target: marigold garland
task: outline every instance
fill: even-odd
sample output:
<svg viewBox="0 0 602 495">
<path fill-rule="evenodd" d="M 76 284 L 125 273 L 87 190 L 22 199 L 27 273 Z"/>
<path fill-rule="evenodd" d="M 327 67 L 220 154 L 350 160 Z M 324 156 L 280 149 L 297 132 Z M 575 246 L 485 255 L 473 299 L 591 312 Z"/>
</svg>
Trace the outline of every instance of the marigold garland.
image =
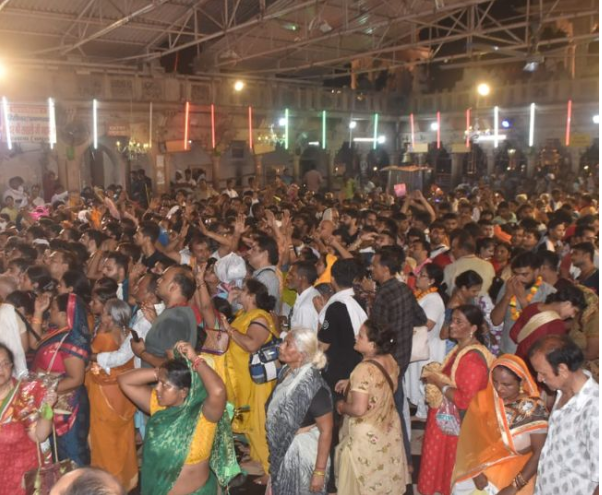
<svg viewBox="0 0 602 495">
<path fill-rule="evenodd" d="M 514 322 L 519 318 L 522 311 L 517 309 L 517 300 L 516 296 L 512 296 L 509 304 L 511 313 L 511 317 Z M 542 282 L 542 278 L 538 277 L 535 283 L 531 288 L 526 298 L 527 300 L 527 305 L 530 304 L 535 294 L 537 293 Z"/>
<path fill-rule="evenodd" d="M 439 291 L 437 287 L 430 287 L 429 289 L 425 291 L 420 290 L 416 290 L 415 289 L 414 294 L 417 300 L 419 300 L 428 295 Z"/>
</svg>

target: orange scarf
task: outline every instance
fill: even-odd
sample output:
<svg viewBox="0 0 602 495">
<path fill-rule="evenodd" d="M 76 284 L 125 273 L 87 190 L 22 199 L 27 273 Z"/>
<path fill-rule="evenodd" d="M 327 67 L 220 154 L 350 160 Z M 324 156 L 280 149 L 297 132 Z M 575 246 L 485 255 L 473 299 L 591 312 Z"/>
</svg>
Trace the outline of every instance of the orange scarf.
<svg viewBox="0 0 602 495">
<path fill-rule="evenodd" d="M 511 433 L 506 416 L 504 403 L 495 390 L 492 375 L 496 366 L 506 366 L 521 378 L 524 391 L 530 398 L 539 398 L 539 392 L 536 384 L 523 360 L 514 355 L 506 354 L 495 360 L 491 366 L 488 387 L 477 394 L 471 403 L 463 420 L 457 449 L 456 464 L 452 478 L 454 483 L 473 478 L 482 473 L 497 487 L 501 489 L 511 484 L 513 480 L 526 463 L 532 454 L 520 454 L 515 447 L 512 434 L 525 433 L 544 428 L 546 421 L 535 421 L 516 429 Z M 520 491 L 520 495 L 532 493 L 533 485 L 532 481 Z"/>
</svg>

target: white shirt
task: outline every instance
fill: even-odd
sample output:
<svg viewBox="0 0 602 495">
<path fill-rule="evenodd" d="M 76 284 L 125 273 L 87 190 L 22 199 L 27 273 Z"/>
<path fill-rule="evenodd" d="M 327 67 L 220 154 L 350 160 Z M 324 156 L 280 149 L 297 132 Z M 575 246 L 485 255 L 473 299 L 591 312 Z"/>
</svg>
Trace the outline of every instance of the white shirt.
<svg viewBox="0 0 602 495">
<path fill-rule="evenodd" d="M 0 322 L 2 322 L 2 328 L 0 332 L 0 342 L 10 349 L 14 356 L 13 376 L 17 378 L 28 372 L 25 355 L 21 339 L 21 334 L 26 332 L 26 327 L 19 324 L 20 320 L 13 305 L 4 303 L 0 305 Z"/>
<path fill-rule="evenodd" d="M 293 307 L 293 311 L 289 327 L 290 329 L 301 328 L 307 328 L 312 330 L 317 333 L 319 321 L 319 317 L 313 303 L 313 298 L 320 295 L 318 291 L 311 285 L 300 294 L 299 294 Z"/>
<path fill-rule="evenodd" d="M 584 371 L 589 378 L 583 386 L 561 409 L 558 405 L 563 393 L 559 391 L 549 419 L 547 436 L 539 462 L 534 495 L 573 494 L 592 495 L 599 482 L 599 387 L 589 372 Z"/>
<path fill-rule="evenodd" d="M 111 368 L 122 366 L 134 357 L 134 363 L 136 368 L 141 368 L 141 362 L 139 358 L 134 356 L 131 346 L 132 333 L 130 333 L 126 338 L 118 350 L 111 352 L 105 352 L 97 354 L 97 362 L 108 375 Z M 136 312 L 131 324 L 131 328 L 136 331 L 141 339 L 145 339 L 152 325 L 150 321 L 146 319 L 141 309 Z M 166 305 L 162 302 L 154 305 L 158 317 L 164 310 Z"/>
<path fill-rule="evenodd" d="M 222 194 L 227 194 L 229 198 L 238 198 L 239 196 L 236 190 L 232 189 L 224 189 L 222 192 Z"/>
</svg>

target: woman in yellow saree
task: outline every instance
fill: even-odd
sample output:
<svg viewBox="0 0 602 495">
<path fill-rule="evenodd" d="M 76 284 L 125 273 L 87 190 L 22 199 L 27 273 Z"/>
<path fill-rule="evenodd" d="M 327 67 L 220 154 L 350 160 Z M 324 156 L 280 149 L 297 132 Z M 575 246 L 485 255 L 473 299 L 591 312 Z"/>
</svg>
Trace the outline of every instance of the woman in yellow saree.
<svg viewBox="0 0 602 495">
<path fill-rule="evenodd" d="M 243 308 L 237 314 L 235 319 L 230 325 L 222 314 L 222 326 L 230 336 L 230 343 L 226 356 L 226 384 L 228 401 L 234 404 L 237 409 L 245 406 L 249 407 L 249 411 L 242 414 L 233 422 L 233 431 L 244 434 L 249 442 L 251 460 L 261 462 L 265 475 L 256 482 L 265 483 L 269 470 L 269 454 L 265 429 L 266 415 L 265 406 L 276 383 L 275 379 L 263 384 L 256 384 L 251 378 L 249 370 L 249 357 L 278 334 L 269 311 L 274 308 L 275 298 L 269 295 L 265 285 L 254 279 L 248 279 L 238 299 Z"/>
<path fill-rule="evenodd" d="M 479 392 L 472 401 L 463 420 L 459 438 L 455 468 L 452 478 L 454 495 L 477 494 L 529 495 L 533 493 L 535 477 L 540 453 L 546 438 L 547 426 L 547 412 L 536 385 L 524 361 L 515 355 L 506 354 L 495 360 L 492 364 L 487 388 Z"/>
</svg>

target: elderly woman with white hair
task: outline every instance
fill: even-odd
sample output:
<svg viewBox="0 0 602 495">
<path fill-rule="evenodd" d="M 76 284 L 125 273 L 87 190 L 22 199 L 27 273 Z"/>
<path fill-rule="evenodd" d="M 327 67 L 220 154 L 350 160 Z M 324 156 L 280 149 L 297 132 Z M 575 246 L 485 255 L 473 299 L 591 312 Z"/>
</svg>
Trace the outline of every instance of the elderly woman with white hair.
<svg viewBox="0 0 602 495">
<path fill-rule="evenodd" d="M 326 477 L 329 470 L 329 455 L 333 424 L 333 408 L 331 395 L 328 386 L 321 376 L 320 371 L 326 364 L 326 357 L 319 347 L 315 331 L 308 329 L 293 329 L 286 336 L 280 347 L 279 358 L 284 364 L 278 383 L 268 403 L 267 410 L 266 428 L 270 457 L 270 481 L 273 495 L 289 495 L 326 494 Z"/>
<path fill-rule="evenodd" d="M 134 368 L 134 360 L 132 357 L 125 365 L 111 368 L 109 375 L 98 363 L 93 363 L 86 375 L 85 384 L 87 388 L 90 404 L 90 425 L 89 438 L 92 466 L 102 468 L 115 476 L 128 491 L 137 486 L 138 474 L 134 426 L 135 406 L 122 392 L 117 382 L 118 376 Z M 93 353 L 110 352 L 118 350 L 131 331 L 128 327 L 132 312 L 126 302 L 113 298 L 106 302 L 100 318 L 100 326 L 91 344 Z"/>
</svg>

